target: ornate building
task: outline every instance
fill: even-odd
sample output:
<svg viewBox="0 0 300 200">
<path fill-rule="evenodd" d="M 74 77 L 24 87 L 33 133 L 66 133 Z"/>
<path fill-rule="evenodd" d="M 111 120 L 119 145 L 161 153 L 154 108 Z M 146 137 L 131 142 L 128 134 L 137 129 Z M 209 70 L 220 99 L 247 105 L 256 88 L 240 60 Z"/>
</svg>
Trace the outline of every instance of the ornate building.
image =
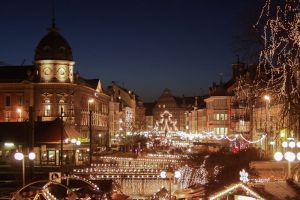
<svg viewBox="0 0 300 200">
<path fill-rule="evenodd" d="M 188 120 L 189 120 L 188 116 L 188 112 L 198 106 L 198 99 L 202 99 L 198 97 L 179 97 L 173 96 L 170 89 L 165 89 L 161 95 L 156 102 L 153 108 L 153 126 L 159 132 L 163 134 L 170 132 L 183 131 L 189 131 Z M 152 125 L 147 125 L 150 126 Z"/>
<path fill-rule="evenodd" d="M 118 138 L 123 137 L 128 133 L 134 131 L 136 120 L 136 109 L 137 105 L 136 100 L 136 96 L 133 91 L 124 88 L 120 86 L 116 83 L 112 81 L 112 85 L 108 87 L 108 89 L 111 95 L 111 100 L 109 108 L 110 108 L 110 133 L 111 143 L 113 143 L 117 142 Z"/>
<path fill-rule="evenodd" d="M 46 36 L 41 39 L 36 48 L 35 53 L 34 65 L 30 66 L 0 66 L 0 122 L 15 122 L 28 121 L 31 115 L 33 121 L 52 121 L 63 115 L 65 138 L 75 138 L 83 143 L 89 143 L 89 126 L 91 123 L 93 149 L 99 145 L 104 145 L 108 143 L 108 120 L 110 96 L 103 89 L 99 79 L 85 79 L 77 73 L 74 73 L 74 62 L 71 48 L 67 41 L 62 37 L 54 23 L 53 23 Z M 48 146 L 42 150 L 47 151 Z M 60 140 L 55 142 L 59 144 Z"/>
</svg>

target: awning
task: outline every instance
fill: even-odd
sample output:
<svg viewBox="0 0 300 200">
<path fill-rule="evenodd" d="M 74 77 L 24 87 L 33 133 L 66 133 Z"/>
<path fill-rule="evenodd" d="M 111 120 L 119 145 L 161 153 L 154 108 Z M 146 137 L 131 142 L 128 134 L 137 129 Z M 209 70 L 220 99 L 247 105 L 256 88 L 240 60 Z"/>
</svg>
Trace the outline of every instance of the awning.
<svg viewBox="0 0 300 200">
<path fill-rule="evenodd" d="M 64 128 L 66 135 L 67 138 L 75 138 L 75 139 L 79 138 L 83 138 L 83 135 L 77 131 L 74 127 L 75 126 L 73 126 L 66 124 L 64 127 Z"/>
</svg>

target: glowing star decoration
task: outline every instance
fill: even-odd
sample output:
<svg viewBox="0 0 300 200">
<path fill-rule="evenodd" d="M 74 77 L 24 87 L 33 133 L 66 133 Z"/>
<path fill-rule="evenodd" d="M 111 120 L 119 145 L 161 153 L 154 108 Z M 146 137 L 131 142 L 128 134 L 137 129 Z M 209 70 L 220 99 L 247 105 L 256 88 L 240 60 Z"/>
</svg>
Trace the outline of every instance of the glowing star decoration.
<svg viewBox="0 0 300 200">
<path fill-rule="evenodd" d="M 242 183 L 247 183 L 249 181 L 248 176 L 248 174 L 245 170 L 244 168 L 243 170 L 239 172 L 240 176 L 240 181 L 244 182 Z"/>
<path fill-rule="evenodd" d="M 160 133 L 177 132 L 178 130 L 177 126 L 177 121 L 172 119 L 173 115 L 168 111 L 166 110 L 160 114 L 160 118 L 162 118 L 158 121 L 156 121 L 155 127 L 154 129 L 158 130 L 159 134 Z"/>
</svg>

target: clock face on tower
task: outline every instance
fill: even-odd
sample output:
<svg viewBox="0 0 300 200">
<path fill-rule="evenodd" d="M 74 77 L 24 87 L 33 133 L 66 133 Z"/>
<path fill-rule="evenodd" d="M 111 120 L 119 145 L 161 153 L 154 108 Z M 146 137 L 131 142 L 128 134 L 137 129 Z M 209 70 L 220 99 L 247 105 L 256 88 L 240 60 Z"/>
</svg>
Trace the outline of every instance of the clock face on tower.
<svg viewBox="0 0 300 200">
<path fill-rule="evenodd" d="M 44 68 L 43 73 L 44 71 L 44 75 L 49 75 L 51 71 L 48 67 L 46 68 Z"/>
<path fill-rule="evenodd" d="M 59 76 L 65 76 L 65 69 L 63 68 L 59 68 L 58 71 L 57 71 Z"/>
</svg>

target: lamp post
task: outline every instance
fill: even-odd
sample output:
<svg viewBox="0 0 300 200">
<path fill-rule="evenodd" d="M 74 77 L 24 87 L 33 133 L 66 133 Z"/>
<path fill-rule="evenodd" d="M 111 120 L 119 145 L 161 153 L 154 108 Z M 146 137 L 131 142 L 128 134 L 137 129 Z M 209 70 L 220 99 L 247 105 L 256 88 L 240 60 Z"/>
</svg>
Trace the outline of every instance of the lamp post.
<svg viewBox="0 0 300 200">
<path fill-rule="evenodd" d="M 61 148 L 60 151 L 60 162 L 61 172 L 63 172 L 63 147 L 64 131 L 64 122 L 63 124 L 64 118 L 63 120 L 64 116 L 63 108 L 61 106 L 60 115 L 60 138 L 61 136 L 60 140 L 61 139 L 60 143 L 61 141 L 60 148 Z"/>
<path fill-rule="evenodd" d="M 76 159 L 77 161 L 76 157 L 76 153 L 77 151 L 76 146 L 80 146 L 81 145 L 81 141 L 74 138 L 69 141 L 73 144 L 73 163 L 75 167 L 76 165 Z"/>
<path fill-rule="evenodd" d="M 90 110 L 90 104 L 93 104 L 94 103 L 94 99 L 89 99 L 88 102 L 89 119 L 89 136 L 90 140 L 89 155 L 89 163 L 91 166 L 92 162 L 92 157 L 93 153 L 92 148 L 92 110 Z"/>
<path fill-rule="evenodd" d="M 270 112 L 269 114 L 270 108 L 270 103 L 271 97 L 268 95 L 264 95 L 264 99 L 266 103 L 266 112 L 265 127 L 265 131 L 267 135 L 266 141 L 265 144 L 266 155 L 270 155 L 268 151 L 269 149 L 268 147 L 270 139 L 270 134 L 271 133 L 267 134 L 267 124 L 270 118 Z"/>
<path fill-rule="evenodd" d="M 171 200 L 172 198 L 172 179 L 177 178 L 175 179 L 179 179 L 181 176 L 181 172 L 177 170 L 175 171 L 174 171 L 171 169 L 167 170 L 169 171 L 161 171 L 160 175 L 162 179 L 168 178 L 169 184 L 169 199 Z"/>
<path fill-rule="evenodd" d="M 15 159 L 20 161 L 21 159 L 22 161 L 22 184 L 24 188 L 25 184 L 25 158 L 28 158 L 30 160 L 34 160 L 36 156 L 34 152 L 30 152 L 28 155 L 24 155 L 24 154 L 20 152 L 16 152 L 14 155 L 14 157 Z"/>
<path fill-rule="evenodd" d="M 23 109 L 19 108 L 17 109 L 18 117 L 17 121 L 21 122 L 22 120 L 22 110 Z"/>
<path fill-rule="evenodd" d="M 286 141 L 282 142 L 282 145 L 283 149 L 287 149 L 288 150 L 284 152 L 278 151 L 274 154 L 274 158 L 276 161 L 280 161 L 284 159 L 287 160 L 288 164 L 288 175 L 287 177 L 288 179 L 291 178 L 291 162 L 295 161 L 296 157 L 299 162 L 300 160 L 300 153 L 299 151 L 296 155 L 293 151 L 295 147 L 300 148 L 300 142 L 295 142 L 292 138 L 290 141 Z"/>
<path fill-rule="evenodd" d="M 100 149 L 102 146 L 102 134 L 100 133 L 98 134 L 99 140 Z"/>
</svg>

